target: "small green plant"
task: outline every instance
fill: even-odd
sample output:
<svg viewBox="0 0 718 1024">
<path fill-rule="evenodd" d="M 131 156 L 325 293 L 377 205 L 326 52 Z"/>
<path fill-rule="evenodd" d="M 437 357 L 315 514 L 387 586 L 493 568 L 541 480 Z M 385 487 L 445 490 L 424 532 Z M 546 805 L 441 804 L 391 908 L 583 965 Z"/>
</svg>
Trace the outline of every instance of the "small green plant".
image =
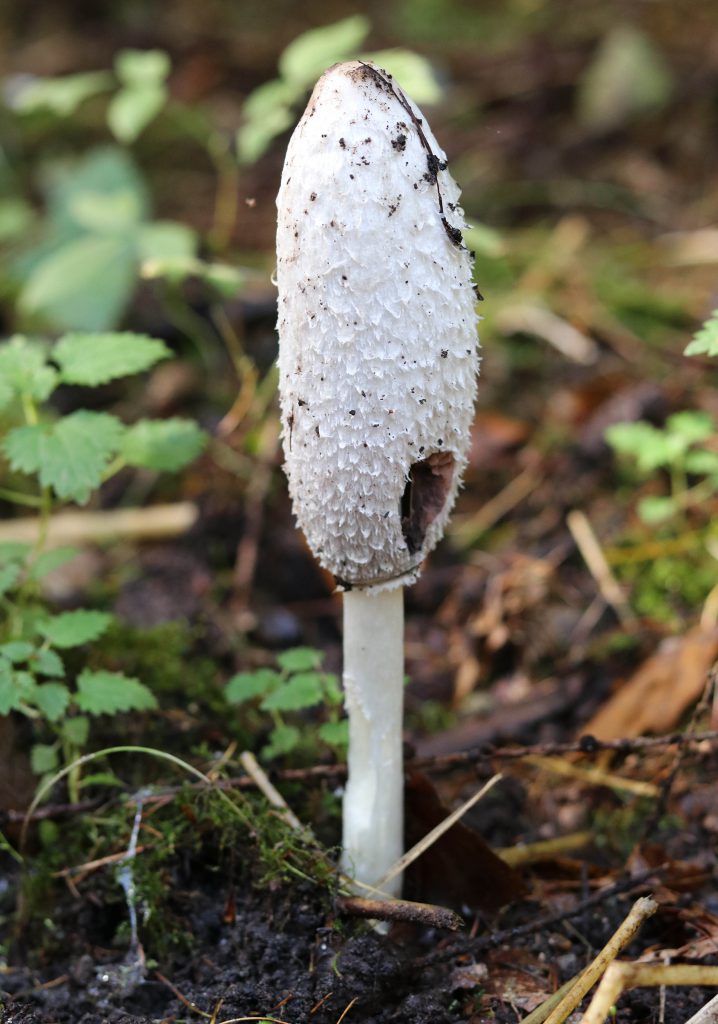
<svg viewBox="0 0 718 1024">
<path fill-rule="evenodd" d="M 54 346 L 20 336 L 0 345 L 0 415 L 5 429 L 0 448 L 12 475 L 8 486 L 0 486 L 0 499 L 37 510 L 36 542 L 0 544 L 0 601 L 6 614 L 0 630 L 0 715 L 18 711 L 36 723 L 43 740 L 50 734 L 50 742 L 37 742 L 32 750 L 32 766 L 39 775 L 54 771 L 61 760 L 68 764 L 88 742 L 89 716 L 113 715 L 123 711 L 152 709 L 156 699 L 140 681 L 116 672 L 82 670 L 69 679 L 64 653 L 99 639 L 109 626 L 113 617 L 102 611 L 79 609 L 53 616 L 42 601 L 40 584 L 46 575 L 76 555 L 74 548 L 45 549 L 53 510 L 65 502 L 85 504 L 103 483 L 126 466 L 176 472 L 198 455 L 206 437 L 194 422 L 185 419 L 141 420 L 128 426 L 113 414 L 82 409 L 58 417 L 47 402 L 62 383 L 91 387 L 146 370 L 170 354 L 163 342 L 141 334 L 66 334 Z M 77 798 L 80 783 L 79 774 L 69 776 L 71 796 Z"/>
<path fill-rule="evenodd" d="M 341 719 L 342 692 L 335 674 L 321 672 L 322 652 L 306 647 L 299 647 L 280 653 L 277 657 L 278 670 L 266 668 L 236 674 L 225 685 L 225 696 L 231 704 L 240 705 L 250 702 L 269 715 L 273 724 L 266 744 L 261 751 L 261 756 L 267 761 L 295 752 L 301 746 L 316 750 L 318 740 L 338 752 L 344 752 L 348 741 L 346 720 Z M 300 719 L 298 713 L 321 705 L 325 710 L 326 719 L 320 724 Z"/>
<path fill-rule="evenodd" d="M 685 350 L 685 354 L 689 356 L 699 355 L 718 356 L 718 308 L 714 311 L 695 335 Z"/>
<path fill-rule="evenodd" d="M 638 503 L 638 514 L 646 524 L 657 524 L 670 519 L 687 508 L 706 500 L 718 490 L 718 450 L 715 445 L 716 426 L 710 414 L 703 411 L 685 410 L 669 416 L 663 429 L 644 421 L 614 424 L 606 432 L 606 439 L 616 452 L 634 459 L 639 474 L 647 479 L 660 469 L 667 470 L 670 482 L 670 494 L 645 496 Z M 699 477 L 698 483 L 690 483 L 689 477 Z"/>
</svg>

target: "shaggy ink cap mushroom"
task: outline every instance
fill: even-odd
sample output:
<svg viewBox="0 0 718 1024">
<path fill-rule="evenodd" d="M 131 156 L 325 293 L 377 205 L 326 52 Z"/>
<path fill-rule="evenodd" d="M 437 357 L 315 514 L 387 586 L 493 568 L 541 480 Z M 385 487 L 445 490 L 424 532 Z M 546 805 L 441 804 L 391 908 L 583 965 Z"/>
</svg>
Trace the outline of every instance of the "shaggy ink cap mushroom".
<svg viewBox="0 0 718 1024">
<path fill-rule="evenodd" d="M 347 586 L 382 590 L 414 581 L 422 561 L 442 536 L 467 461 L 478 365 L 472 257 L 462 242 L 463 217 L 458 188 L 446 168 L 446 158 L 419 110 L 385 71 L 356 60 L 330 68 L 320 79 L 288 147 L 278 199 L 277 265 L 280 390 L 285 467 L 296 518 L 319 562 Z"/>
</svg>

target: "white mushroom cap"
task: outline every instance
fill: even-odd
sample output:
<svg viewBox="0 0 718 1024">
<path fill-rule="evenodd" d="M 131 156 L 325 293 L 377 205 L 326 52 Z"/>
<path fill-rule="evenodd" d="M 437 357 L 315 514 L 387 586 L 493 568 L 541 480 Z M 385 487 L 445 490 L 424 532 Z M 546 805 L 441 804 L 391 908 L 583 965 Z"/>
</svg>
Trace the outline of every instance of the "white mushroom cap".
<svg viewBox="0 0 718 1024">
<path fill-rule="evenodd" d="M 280 386 L 285 464 L 295 514 L 317 559 L 345 585 L 382 588 L 414 581 L 425 557 L 441 537 L 456 496 L 469 447 L 478 362 L 472 259 L 462 242 L 463 215 L 457 186 L 446 169 L 445 157 L 422 115 L 386 72 L 357 60 L 330 68 L 319 81 L 289 144 L 278 197 L 277 280 L 279 290 Z"/>
</svg>

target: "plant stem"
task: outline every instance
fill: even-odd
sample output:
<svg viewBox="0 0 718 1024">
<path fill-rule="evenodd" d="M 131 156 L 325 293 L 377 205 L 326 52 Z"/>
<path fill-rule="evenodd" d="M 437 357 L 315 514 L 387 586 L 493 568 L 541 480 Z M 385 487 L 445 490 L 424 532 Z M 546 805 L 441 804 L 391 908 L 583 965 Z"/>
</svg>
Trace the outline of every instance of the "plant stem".
<svg viewBox="0 0 718 1024">
<path fill-rule="evenodd" d="M 342 865 L 345 871 L 359 882 L 370 885 L 382 877 L 401 855 L 403 848 L 403 793 L 404 789 L 402 737 L 403 685 L 403 587 L 376 594 L 359 589 L 344 594 L 344 677 L 345 703 L 349 719 L 348 779 L 344 797 Z M 392 895 L 399 895 L 402 877 L 396 877 L 386 889 Z"/>
</svg>

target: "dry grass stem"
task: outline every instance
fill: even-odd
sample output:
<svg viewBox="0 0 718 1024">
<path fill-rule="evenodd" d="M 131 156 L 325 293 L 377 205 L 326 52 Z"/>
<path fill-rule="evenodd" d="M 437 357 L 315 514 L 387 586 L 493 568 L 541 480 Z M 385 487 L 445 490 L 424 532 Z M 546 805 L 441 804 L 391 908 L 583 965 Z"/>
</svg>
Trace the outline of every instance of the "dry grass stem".
<svg viewBox="0 0 718 1024">
<path fill-rule="evenodd" d="M 550 859 L 584 847 L 591 843 L 594 838 L 594 833 L 587 830 L 568 834 L 550 839 L 493 850 L 505 863 L 514 868 L 528 865 Z"/>
<path fill-rule="evenodd" d="M 654 784 L 639 780 L 627 779 L 621 776 L 609 773 L 595 766 L 584 768 L 580 765 L 572 764 L 560 758 L 530 756 L 525 758 L 525 762 L 535 767 L 561 775 L 574 778 L 590 785 L 607 787 L 615 791 L 629 792 L 636 795 L 656 798 L 659 793 L 659 788 Z"/>
<path fill-rule="evenodd" d="M 52 547 L 69 544 L 98 543 L 123 539 L 146 539 L 176 537 L 184 534 L 194 525 L 198 517 L 198 508 L 190 501 L 134 509 L 129 508 L 95 512 L 77 511 L 56 513 L 50 518 L 45 547 Z M 36 543 L 40 528 L 40 519 L 35 517 L 24 517 L 0 524 L 0 543 Z"/>
<path fill-rule="evenodd" d="M 698 965 L 652 965 L 624 962 L 614 962 L 609 965 L 588 1009 L 582 1019 L 581 1024 L 603 1024 L 621 994 L 629 988 L 644 986 L 656 987 L 665 985 L 672 986 L 686 985 L 695 986 L 718 986 L 718 967 Z M 705 1018 L 705 1024 L 712 1024 L 717 1018 L 713 1015 Z"/>
<path fill-rule="evenodd" d="M 566 522 L 576 544 L 604 599 L 614 610 L 622 624 L 627 625 L 635 620 L 627 600 L 611 569 L 601 546 L 586 515 L 581 510 L 573 510 L 566 516 Z"/>
</svg>

